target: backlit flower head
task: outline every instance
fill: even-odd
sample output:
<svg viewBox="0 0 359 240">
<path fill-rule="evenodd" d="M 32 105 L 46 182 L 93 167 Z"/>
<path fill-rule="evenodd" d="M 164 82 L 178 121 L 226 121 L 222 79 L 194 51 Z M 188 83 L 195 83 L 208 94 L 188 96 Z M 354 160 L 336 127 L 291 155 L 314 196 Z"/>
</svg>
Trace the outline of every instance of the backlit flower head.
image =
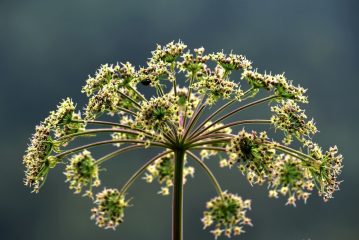
<svg viewBox="0 0 359 240">
<path fill-rule="evenodd" d="M 245 69 L 242 73 L 241 79 L 243 79 L 247 80 L 250 85 L 254 88 L 263 88 L 267 90 L 272 90 L 277 82 L 277 81 L 276 77 L 270 74 L 262 74 L 258 72 L 256 71 L 258 70 Z"/>
<path fill-rule="evenodd" d="M 23 163 L 25 167 L 25 177 L 24 182 L 26 186 L 32 187 L 34 192 L 38 192 L 41 186 L 45 180 L 47 176 L 49 169 L 56 165 L 56 159 L 49 156 L 53 150 L 53 143 L 50 137 L 50 128 L 43 125 L 36 126 L 36 130 L 31 140 L 31 142 L 23 158 Z"/>
<path fill-rule="evenodd" d="M 228 163 L 231 167 L 234 163 L 238 163 L 238 167 L 242 173 L 247 175 L 247 178 L 250 183 L 257 183 L 262 184 L 272 170 L 273 166 L 273 158 L 275 154 L 275 150 L 272 144 L 267 143 L 268 138 L 266 133 L 262 131 L 259 135 L 253 130 L 250 134 L 243 129 L 238 135 L 232 138 L 231 143 L 227 146 L 226 150 L 229 157 Z"/>
<path fill-rule="evenodd" d="M 308 101 L 307 97 L 303 94 L 305 94 L 307 90 L 299 86 L 296 86 L 292 85 L 292 81 L 286 79 L 286 77 L 282 74 L 278 74 L 276 75 L 275 76 L 276 80 L 275 87 L 275 92 L 276 94 L 284 99 L 289 99 L 304 103 L 307 103 Z"/>
<path fill-rule="evenodd" d="M 210 70 L 207 66 L 206 62 L 210 59 L 210 55 L 204 55 L 204 49 L 203 47 L 198 49 L 194 49 L 194 54 L 189 51 L 181 56 L 183 60 L 178 62 L 177 65 L 180 70 L 181 71 L 185 73 L 186 77 L 191 78 L 197 77 L 199 78 L 205 74 Z"/>
<path fill-rule="evenodd" d="M 251 67 L 251 62 L 244 56 L 231 53 L 227 55 L 222 52 L 219 52 L 211 55 L 211 59 L 215 60 L 220 65 L 227 71 L 237 70 L 242 69 L 250 69 Z"/>
<path fill-rule="evenodd" d="M 219 196 L 212 199 L 207 203 L 206 210 L 202 219 L 205 229 L 213 224 L 215 228 L 212 232 L 216 239 L 224 233 L 227 237 L 231 237 L 232 233 L 235 235 L 239 235 L 241 231 L 237 228 L 241 228 L 242 225 L 248 225 L 252 226 L 252 222 L 246 215 L 247 211 L 251 209 L 251 200 L 244 200 L 237 195 L 225 192 L 224 192 L 222 197 Z"/>
<path fill-rule="evenodd" d="M 137 99 L 138 97 L 133 90 L 123 87 L 116 81 L 111 81 L 105 85 L 94 95 L 90 98 L 85 110 L 86 119 L 93 119 L 101 115 L 106 112 L 111 115 L 118 113 L 122 113 L 121 112 L 123 108 L 128 109 L 133 109 L 135 106 L 134 102 L 130 99 Z"/>
<path fill-rule="evenodd" d="M 282 196 L 287 196 L 288 198 L 287 204 L 295 206 L 296 204 L 296 199 L 302 199 L 306 202 L 310 194 L 313 189 L 314 184 L 314 180 L 310 170 L 306 167 L 306 163 L 299 159 L 285 154 L 281 154 L 276 157 L 274 167 L 270 177 L 270 197 L 277 197 L 279 192 Z"/>
<path fill-rule="evenodd" d="M 333 198 L 333 193 L 339 190 L 339 186 L 341 182 L 338 177 L 341 172 L 343 167 L 342 162 L 344 157 L 340 154 L 338 154 L 338 150 L 337 146 L 330 147 L 324 154 L 321 149 L 317 144 L 310 141 L 308 141 L 305 143 L 308 148 L 309 153 L 316 161 L 312 163 L 312 174 L 315 175 L 315 179 L 319 187 L 318 191 L 320 196 L 326 201 Z"/>
<path fill-rule="evenodd" d="M 173 41 L 164 46 L 158 45 L 157 46 L 156 50 L 152 52 L 152 60 L 155 61 L 162 61 L 167 63 L 171 63 L 177 60 L 178 57 L 183 53 L 187 46 L 180 41 L 176 43 Z"/>
<path fill-rule="evenodd" d="M 89 76 L 89 77 L 86 81 L 86 85 L 83 87 L 82 92 L 86 93 L 88 97 L 89 96 L 93 95 L 96 91 L 100 90 L 101 88 L 112 80 L 114 79 L 118 79 L 118 75 L 116 73 L 120 68 L 119 64 L 114 66 L 114 65 L 105 64 L 100 66 L 100 67 L 97 71 L 94 77 Z"/>
<path fill-rule="evenodd" d="M 173 73 L 169 70 L 168 65 L 164 62 L 161 61 L 157 62 L 151 62 L 151 61 L 147 63 L 147 67 L 141 67 L 138 72 L 137 75 L 136 81 L 146 86 L 151 85 L 149 86 L 155 87 L 159 85 L 161 80 L 166 80 L 173 81 L 174 77 Z"/>
<path fill-rule="evenodd" d="M 74 189 L 75 193 L 80 193 L 83 187 L 87 187 L 88 189 L 85 195 L 92 197 L 92 187 L 97 187 L 100 185 L 99 172 L 98 166 L 96 164 L 94 159 L 89 151 L 85 150 L 83 152 L 72 156 L 69 163 L 66 167 L 66 171 L 64 173 L 66 177 L 66 181 L 70 183 L 69 189 Z"/>
<path fill-rule="evenodd" d="M 129 207 L 129 200 L 125 200 L 125 195 L 120 193 L 117 189 L 105 189 L 96 195 L 96 199 L 94 203 L 98 206 L 92 209 L 92 214 L 91 218 L 95 220 L 97 225 L 102 228 L 107 228 L 116 229 L 117 226 L 123 222 L 125 208 Z"/>
<path fill-rule="evenodd" d="M 317 132 L 317 128 L 315 127 L 314 120 L 306 121 L 307 117 L 304 112 L 294 101 L 291 100 L 281 101 L 281 105 L 271 107 L 271 111 L 275 113 L 274 114 L 271 119 L 272 124 L 278 129 L 282 130 L 286 134 L 285 143 L 290 143 L 293 135 L 300 140 L 305 139 L 302 137 L 309 137 Z"/>
<path fill-rule="evenodd" d="M 174 122 L 178 121 L 178 97 L 176 97 L 171 94 L 167 94 L 161 97 L 153 98 L 149 101 L 144 103 L 141 107 L 141 109 L 138 113 L 135 120 L 136 124 L 143 127 L 143 128 L 151 130 L 152 129 L 168 128 L 167 122 Z"/>
<path fill-rule="evenodd" d="M 178 105 L 179 110 L 182 114 L 182 116 L 186 114 L 188 116 L 186 117 L 191 117 L 194 112 L 195 108 L 196 108 L 200 101 L 200 100 L 197 93 L 191 93 L 191 97 L 189 99 L 189 92 L 188 88 L 182 87 L 184 88 L 177 87 L 175 93 L 174 89 L 171 90 L 171 94 L 176 95 L 178 99 L 177 105 Z"/>
<path fill-rule="evenodd" d="M 193 85 L 194 89 L 196 89 L 201 93 L 207 93 L 208 95 L 207 103 L 211 104 L 215 103 L 219 99 L 227 99 L 234 98 L 239 96 L 240 97 L 242 93 L 240 89 L 238 84 L 232 81 L 226 76 L 225 70 L 222 66 L 217 66 L 213 72 L 209 72 L 203 75 L 198 82 Z"/>
<path fill-rule="evenodd" d="M 51 128 L 55 131 L 55 137 L 61 137 L 70 134 L 76 133 L 84 130 L 84 123 L 77 121 L 82 119 L 79 113 L 75 113 L 75 105 L 70 98 L 66 98 L 61 102 L 56 111 L 52 111 L 49 116 L 45 119 L 45 123 Z"/>
</svg>

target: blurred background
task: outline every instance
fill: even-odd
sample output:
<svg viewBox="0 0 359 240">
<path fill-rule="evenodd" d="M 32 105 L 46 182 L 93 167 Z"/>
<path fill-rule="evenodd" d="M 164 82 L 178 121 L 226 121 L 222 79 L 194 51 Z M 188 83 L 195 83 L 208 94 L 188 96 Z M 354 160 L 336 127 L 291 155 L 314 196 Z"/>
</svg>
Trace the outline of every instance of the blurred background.
<svg viewBox="0 0 359 240">
<path fill-rule="evenodd" d="M 308 116 L 315 118 L 320 132 L 315 139 L 326 149 L 336 143 L 345 158 L 341 189 L 330 202 L 325 203 L 314 194 L 306 205 L 300 202 L 296 208 L 285 206 L 285 199 L 274 200 L 267 197 L 266 186 L 251 187 L 238 171 L 217 168 L 217 161 L 208 161 L 224 188 L 253 200 L 253 209 L 248 215 L 253 219 L 254 227 L 246 227 L 246 233 L 239 239 L 332 240 L 342 239 L 351 240 L 359 239 L 359 181 L 358 177 L 359 163 L 356 151 L 358 147 L 358 72 L 359 0 L 303 0 L 299 1 L 283 0 L 260 1 L 256 0 L 133 0 L 129 1 L 101 0 L 64 0 L 60 1 L 38 0 L 0 0 L 0 144 L 0 240 L 73 240 L 106 239 L 147 240 L 170 239 L 171 221 L 171 198 L 157 195 L 159 186 L 155 184 L 149 185 L 140 180 L 130 190 L 134 206 L 127 210 L 125 221 L 116 231 L 99 229 L 90 218 L 91 202 L 72 193 L 64 182 L 61 166 L 50 173 L 47 183 L 38 194 L 33 194 L 22 184 L 23 174 L 22 157 L 34 128 L 63 97 L 71 96 L 81 109 L 87 100 L 80 91 L 88 74 L 93 74 L 100 64 L 130 61 L 136 66 L 143 65 L 157 43 L 161 44 L 180 39 L 191 48 L 204 46 L 208 52 L 221 51 L 245 54 L 260 71 L 285 72 L 288 78 L 308 89 L 310 104 L 306 106 Z M 198 170 L 194 179 L 190 179 L 185 188 L 184 233 L 185 239 L 213 239 L 208 231 L 203 230 L 200 220 L 206 201 L 216 195 L 205 174 Z M 136 168 L 149 157 L 149 153 L 139 152 L 128 154 L 107 164 L 107 171 L 102 173 L 104 185 L 110 187 L 121 186 Z"/>
</svg>

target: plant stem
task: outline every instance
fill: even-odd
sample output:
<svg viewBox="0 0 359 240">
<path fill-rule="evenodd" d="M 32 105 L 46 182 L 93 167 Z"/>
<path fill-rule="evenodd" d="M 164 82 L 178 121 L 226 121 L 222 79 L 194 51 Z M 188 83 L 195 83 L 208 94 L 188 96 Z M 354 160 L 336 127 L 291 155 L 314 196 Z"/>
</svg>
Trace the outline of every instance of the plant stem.
<svg viewBox="0 0 359 240">
<path fill-rule="evenodd" d="M 108 132 L 113 133 L 117 132 L 122 133 L 126 133 L 130 134 L 139 135 L 140 133 L 136 131 L 132 130 L 121 129 L 111 128 L 105 128 L 101 129 L 93 129 L 80 132 L 66 135 L 61 137 L 55 140 L 59 141 L 70 138 L 78 136 L 93 134 L 100 133 L 104 133 Z M 151 134 L 150 137 L 152 137 Z"/>
<path fill-rule="evenodd" d="M 230 141 L 233 138 L 231 137 L 226 137 L 222 138 L 218 138 L 209 140 L 208 141 L 196 142 L 189 145 L 190 148 L 200 146 L 211 144 L 218 143 L 222 143 Z"/>
<path fill-rule="evenodd" d="M 201 146 L 197 147 L 194 147 L 190 149 L 199 150 L 212 150 L 226 152 L 226 149 L 221 147 L 205 146 Z"/>
<path fill-rule="evenodd" d="M 204 139 L 200 137 L 204 136 L 209 135 L 209 134 L 214 133 L 220 130 L 234 126 L 236 126 L 246 124 L 271 124 L 271 120 L 255 119 L 251 119 L 253 120 L 243 120 L 229 123 L 214 129 L 207 132 L 203 135 L 198 136 L 192 139 L 190 139 L 190 143 L 192 143 L 197 141 L 200 139 Z"/>
<path fill-rule="evenodd" d="M 84 149 L 91 148 L 97 146 L 109 144 L 120 143 L 137 143 L 144 144 L 147 142 L 142 140 L 136 140 L 124 139 L 122 140 L 106 140 L 88 144 L 71 149 L 68 150 L 58 154 L 54 156 L 54 157 L 58 158 L 63 157 L 69 154 L 80 151 Z M 157 142 L 151 142 L 151 145 L 156 146 L 167 148 L 169 148 L 169 146 L 163 143 Z"/>
<path fill-rule="evenodd" d="M 102 157 L 95 161 L 95 164 L 98 165 L 99 165 L 108 160 L 115 157 L 120 154 L 133 149 L 137 148 L 141 148 L 145 146 L 144 144 L 139 144 L 137 145 L 131 145 L 120 149 L 106 155 Z"/>
<path fill-rule="evenodd" d="M 221 112 L 223 111 L 232 104 L 236 102 L 236 100 L 232 100 L 228 102 L 224 105 L 219 108 L 213 113 L 202 122 L 192 133 L 192 135 L 196 134 L 204 125 L 217 115 Z"/>
<path fill-rule="evenodd" d="M 184 142 L 188 134 L 191 130 L 194 125 L 200 116 L 203 110 L 206 106 L 204 103 L 203 105 L 198 108 L 197 109 L 194 115 L 191 119 L 189 123 L 188 122 L 188 126 L 186 126 L 184 135 L 182 139 L 183 139 Z"/>
<path fill-rule="evenodd" d="M 129 85 L 129 88 L 135 92 L 143 101 L 147 102 L 147 99 L 139 92 L 138 91 L 138 90 L 133 87 Z"/>
<path fill-rule="evenodd" d="M 183 172 L 184 162 L 185 150 L 183 149 L 176 149 L 175 152 L 175 167 L 174 182 L 173 191 L 172 214 L 172 240 L 183 240 Z"/>
<path fill-rule="evenodd" d="M 223 192 L 220 186 L 220 185 L 214 175 L 205 163 L 198 157 L 193 153 L 191 151 L 187 151 L 188 154 L 203 168 L 210 178 L 212 182 L 216 189 L 218 195 L 223 199 Z"/>
<path fill-rule="evenodd" d="M 274 143 L 274 147 L 278 150 L 293 156 L 296 157 L 297 157 L 303 160 L 308 159 L 312 161 L 316 161 L 316 159 L 306 154 L 296 150 L 289 147 L 287 147 L 278 143 Z M 304 158 L 306 159 L 303 159 Z"/>
<path fill-rule="evenodd" d="M 172 152 L 172 150 L 168 150 L 168 151 L 163 152 L 159 154 L 150 160 L 138 169 L 123 186 L 121 189 L 121 194 L 125 194 L 128 189 L 139 176 L 146 170 L 149 165 L 153 163 L 153 162 L 159 158 L 160 158 Z"/>
<path fill-rule="evenodd" d="M 194 77 L 193 74 L 190 80 L 189 86 L 188 87 L 188 91 L 187 102 L 188 104 L 191 98 L 192 90 L 192 84 L 194 80 Z M 187 118 L 187 112 L 188 108 L 187 104 L 185 110 L 184 119 L 183 126 L 186 126 Z"/>
<path fill-rule="evenodd" d="M 227 118 L 228 118 L 236 113 L 241 111 L 245 109 L 256 105 L 270 100 L 279 97 L 275 95 L 271 95 L 271 96 L 263 98 L 245 105 L 234 110 L 228 113 L 216 120 L 212 123 L 203 129 L 198 131 L 197 133 L 192 133 L 190 137 L 190 139 L 192 139 L 198 136 L 219 122 Z"/>
<path fill-rule="evenodd" d="M 120 91 L 118 91 L 119 94 L 128 99 L 133 103 L 136 105 L 134 106 L 137 106 L 140 110 L 141 106 L 137 101 L 136 101 L 127 95 L 123 93 Z"/>
</svg>

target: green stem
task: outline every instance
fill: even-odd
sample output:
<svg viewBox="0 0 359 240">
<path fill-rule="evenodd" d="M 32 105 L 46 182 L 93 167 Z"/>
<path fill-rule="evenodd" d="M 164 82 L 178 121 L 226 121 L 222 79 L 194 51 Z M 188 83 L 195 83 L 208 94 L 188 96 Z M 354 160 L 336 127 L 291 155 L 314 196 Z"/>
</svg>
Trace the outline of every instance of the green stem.
<svg viewBox="0 0 359 240">
<path fill-rule="evenodd" d="M 136 93 L 143 101 L 147 102 L 147 99 L 139 92 L 137 91 L 139 90 L 137 90 L 133 87 L 129 85 L 128 87 Z"/>
<path fill-rule="evenodd" d="M 184 141 L 194 125 L 197 121 L 199 117 L 200 117 L 203 110 L 206 106 L 206 104 L 203 104 L 195 113 L 192 117 L 189 123 L 188 122 L 188 126 L 185 128 L 185 132 L 183 138 L 182 137 L 183 141 Z"/>
<path fill-rule="evenodd" d="M 192 84 L 194 80 L 194 75 L 191 76 L 193 77 L 191 77 L 188 89 L 187 104 L 188 104 L 191 98 L 192 90 Z M 188 105 L 186 105 L 184 117 L 183 122 L 183 126 L 186 126 L 187 119 L 187 115 Z"/>
<path fill-rule="evenodd" d="M 146 163 L 131 176 L 121 189 L 120 193 L 123 194 L 125 194 L 128 189 L 139 176 L 146 170 L 149 165 L 153 163 L 153 162 L 159 158 L 160 158 L 172 152 L 172 150 L 169 150 L 159 154 L 150 160 Z"/>
<path fill-rule="evenodd" d="M 126 128 L 131 129 L 131 127 L 127 125 L 120 124 L 118 123 L 105 121 L 91 120 L 76 120 L 74 119 L 71 121 L 76 122 L 83 123 L 87 123 L 99 125 L 103 125 L 114 126 Z"/>
<path fill-rule="evenodd" d="M 190 151 L 185 152 L 187 153 L 203 168 L 210 178 L 212 182 L 216 189 L 218 195 L 223 199 L 223 192 L 220 186 L 220 185 L 214 175 L 205 163 L 202 161 L 194 154 Z"/>
<path fill-rule="evenodd" d="M 81 132 L 70 134 L 63 136 L 55 140 L 60 141 L 69 138 L 75 137 L 78 136 L 91 134 L 98 133 L 114 132 L 127 133 L 137 135 L 142 134 L 138 132 L 133 130 L 120 129 L 112 128 L 103 128 L 105 129 L 100 129 L 88 130 Z M 152 137 L 151 134 L 150 137 Z"/>
<path fill-rule="evenodd" d="M 173 84 L 174 96 L 177 96 L 177 87 L 176 78 L 173 79 Z M 175 64 L 173 62 L 171 65 L 171 71 L 174 73 Z"/>
<path fill-rule="evenodd" d="M 236 102 L 236 100 L 232 100 L 226 103 L 226 104 L 219 108 L 213 113 L 202 122 L 192 133 L 192 135 L 196 134 L 205 124 L 221 112 L 223 111 L 232 104 Z"/>
<path fill-rule="evenodd" d="M 128 99 L 133 103 L 136 105 L 134 106 L 137 106 L 140 110 L 141 106 L 137 101 L 136 101 L 127 95 L 123 93 L 120 91 L 118 91 L 119 94 Z"/>
<path fill-rule="evenodd" d="M 278 150 L 293 156 L 296 157 L 297 157 L 305 161 L 309 159 L 309 160 L 316 161 L 316 159 L 312 158 L 312 157 L 294 149 L 284 146 L 278 143 L 274 143 L 274 148 L 276 148 Z M 305 158 L 307 159 L 302 159 Z M 294 154 L 296 155 L 293 155 Z"/>
<path fill-rule="evenodd" d="M 81 146 L 65 151 L 54 156 L 54 157 L 59 158 L 63 157 L 69 154 L 80 151 L 87 148 L 91 148 L 97 146 L 109 144 L 120 143 L 140 143 L 145 144 L 146 142 L 147 141 L 138 140 L 134 140 L 125 139 L 121 140 L 108 140 L 96 142 Z M 156 146 L 164 147 L 165 148 L 169 148 L 169 146 L 163 143 L 151 141 L 151 145 Z"/>
<path fill-rule="evenodd" d="M 197 146 L 199 147 L 194 147 L 190 149 L 201 150 L 210 150 L 221 151 L 226 152 L 226 149 L 221 147 L 205 146 Z"/>
<path fill-rule="evenodd" d="M 158 96 L 160 96 L 160 97 L 165 95 L 162 87 L 160 83 L 156 85 L 156 88 L 159 93 L 160 94 L 157 93 Z"/>
<path fill-rule="evenodd" d="M 125 152 L 136 148 L 140 148 L 146 146 L 143 144 L 139 144 L 137 145 L 133 145 L 125 147 L 121 149 L 117 150 L 102 157 L 95 161 L 95 164 L 99 165 L 104 162 L 110 159 L 115 157 L 120 154 Z"/>
<path fill-rule="evenodd" d="M 117 110 L 125 112 L 132 115 L 134 117 L 136 117 L 137 114 L 134 112 L 125 108 L 119 107 L 118 106 Z"/>
<path fill-rule="evenodd" d="M 245 105 L 234 110 L 226 114 L 209 125 L 203 129 L 196 133 L 192 134 L 191 134 L 190 138 L 192 139 L 196 137 L 210 128 L 219 122 L 235 114 L 236 113 L 241 111 L 245 109 L 270 100 L 279 97 L 275 95 L 271 95 L 271 96 L 263 98 Z"/>
<path fill-rule="evenodd" d="M 148 136 L 154 137 L 155 136 L 151 133 L 141 129 L 135 128 L 133 128 L 130 126 L 117 123 L 105 121 L 91 120 L 86 120 L 88 121 L 82 120 L 72 120 L 74 121 L 83 123 L 87 123 L 99 125 L 103 125 L 114 126 L 123 128 L 128 129 L 135 131 L 137 131 L 143 133 Z M 165 138 L 171 142 L 173 142 L 171 138 L 164 134 Z"/>
<path fill-rule="evenodd" d="M 176 149 L 175 152 L 175 160 L 174 181 L 173 192 L 172 215 L 172 240 L 183 240 L 183 172 L 184 162 L 185 150 L 183 149 Z"/>
<path fill-rule="evenodd" d="M 218 143 L 222 143 L 230 141 L 233 138 L 231 137 L 228 138 L 224 137 L 226 138 L 221 138 L 205 141 L 193 143 L 194 144 L 189 145 L 190 148 L 198 146 L 211 144 Z"/>
<path fill-rule="evenodd" d="M 236 126 L 246 124 L 271 124 L 271 120 L 254 119 L 252 120 L 245 120 L 237 121 L 230 123 L 224 125 L 214 129 L 207 132 L 206 132 L 204 136 L 208 135 L 209 134 L 214 133 L 220 130 L 234 126 Z M 202 138 L 200 137 L 203 135 L 199 135 L 201 136 L 198 136 L 193 139 L 192 138 L 190 143 L 192 143 L 197 141 Z"/>
<path fill-rule="evenodd" d="M 208 140 L 214 140 L 219 138 L 228 137 L 233 137 L 236 135 L 224 133 L 215 133 L 213 134 L 209 134 L 201 135 L 197 137 L 192 141 L 186 144 L 191 144 L 196 143 L 201 140 L 207 139 Z"/>
</svg>

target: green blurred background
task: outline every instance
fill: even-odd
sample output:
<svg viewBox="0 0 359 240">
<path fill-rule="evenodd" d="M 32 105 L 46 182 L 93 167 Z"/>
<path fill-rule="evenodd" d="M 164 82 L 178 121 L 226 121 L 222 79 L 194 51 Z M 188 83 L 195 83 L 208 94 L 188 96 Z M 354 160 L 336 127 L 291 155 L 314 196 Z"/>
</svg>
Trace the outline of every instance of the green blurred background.
<svg viewBox="0 0 359 240">
<path fill-rule="evenodd" d="M 129 1 L 101 0 L 64 0 L 60 1 L 42 0 L 0 0 L 0 7 L 0 142 L 1 165 L 0 172 L 0 239 L 6 240 L 121 239 L 131 240 L 144 239 L 149 240 L 170 239 L 171 199 L 157 196 L 158 186 L 138 181 L 130 191 L 135 206 L 127 210 L 125 222 L 116 231 L 99 229 L 89 218 L 92 205 L 87 199 L 74 195 L 65 183 L 61 167 L 51 172 L 46 185 L 39 194 L 32 194 L 22 183 L 23 173 L 22 156 L 36 125 L 56 106 L 60 99 L 70 96 L 82 107 L 85 103 L 85 98 L 80 90 L 88 74 L 93 74 L 100 64 L 129 60 L 136 66 L 143 65 L 156 43 L 164 44 L 172 40 L 182 39 L 191 48 L 203 46 L 210 52 L 222 50 L 245 54 L 261 71 L 270 70 L 274 73 L 286 72 L 287 77 L 309 89 L 310 105 L 306 107 L 308 115 L 315 118 L 320 132 L 315 139 L 325 148 L 337 144 L 345 158 L 341 189 L 330 202 L 324 203 L 314 193 L 306 205 L 301 203 L 295 208 L 285 206 L 285 199 L 274 200 L 268 199 L 266 187 L 251 187 L 237 170 L 230 171 L 217 168 L 217 161 L 208 162 L 211 168 L 216 168 L 215 172 L 224 188 L 253 200 L 253 209 L 249 214 L 256 226 L 246 228 L 247 233 L 239 239 L 320 240 L 359 240 L 358 206 L 359 202 L 358 157 L 356 151 L 358 147 L 358 69 L 359 1 L 353 0 L 273 0 L 269 1 L 249 0 L 133 0 Z M 206 201 L 215 194 L 205 175 L 198 170 L 195 178 L 190 180 L 185 188 L 185 206 L 184 215 L 185 239 L 213 239 L 209 232 L 203 230 L 200 220 Z M 113 161 L 106 166 L 108 170 L 102 173 L 104 185 L 110 187 L 120 186 L 140 164 L 148 158 L 150 154 L 139 151 Z"/>
</svg>

